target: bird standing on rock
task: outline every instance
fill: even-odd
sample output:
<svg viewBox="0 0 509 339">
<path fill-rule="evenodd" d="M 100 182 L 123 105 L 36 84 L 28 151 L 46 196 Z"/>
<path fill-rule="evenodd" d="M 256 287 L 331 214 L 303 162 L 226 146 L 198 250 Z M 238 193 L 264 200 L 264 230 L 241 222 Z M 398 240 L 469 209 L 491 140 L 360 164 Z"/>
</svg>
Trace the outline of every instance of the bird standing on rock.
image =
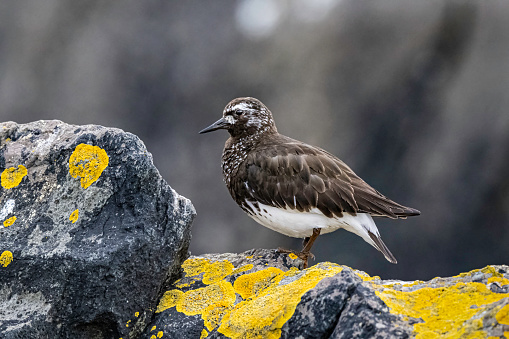
<svg viewBox="0 0 509 339">
<path fill-rule="evenodd" d="M 403 206 L 389 199 L 370 186 L 353 172 L 348 166 L 335 156 L 324 150 L 287 137 L 278 133 L 271 113 L 265 105 L 254 97 L 236 98 L 226 105 L 222 118 L 200 132 L 200 134 L 226 128 L 230 135 L 225 145 L 222 157 L 222 168 L 225 182 L 232 197 L 236 202 L 249 216 L 262 225 L 291 237 L 304 238 L 304 248 L 296 255 L 303 260 L 306 269 L 311 248 L 318 235 L 328 233 L 341 228 L 356 234 L 382 253 L 389 262 L 397 263 L 396 259 L 384 243 L 371 216 L 378 216 L 396 219 L 421 214 L 418 210 Z"/>
</svg>

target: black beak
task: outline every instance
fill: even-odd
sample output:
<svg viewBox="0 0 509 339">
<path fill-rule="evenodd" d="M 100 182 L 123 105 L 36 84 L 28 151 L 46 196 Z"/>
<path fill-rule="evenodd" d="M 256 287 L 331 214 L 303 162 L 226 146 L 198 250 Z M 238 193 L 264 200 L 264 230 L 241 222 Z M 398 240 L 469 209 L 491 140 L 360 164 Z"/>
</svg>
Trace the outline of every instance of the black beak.
<svg viewBox="0 0 509 339">
<path fill-rule="evenodd" d="M 207 133 L 213 131 L 220 129 L 227 129 L 230 125 L 223 117 L 211 125 L 200 131 L 199 134 Z"/>
</svg>

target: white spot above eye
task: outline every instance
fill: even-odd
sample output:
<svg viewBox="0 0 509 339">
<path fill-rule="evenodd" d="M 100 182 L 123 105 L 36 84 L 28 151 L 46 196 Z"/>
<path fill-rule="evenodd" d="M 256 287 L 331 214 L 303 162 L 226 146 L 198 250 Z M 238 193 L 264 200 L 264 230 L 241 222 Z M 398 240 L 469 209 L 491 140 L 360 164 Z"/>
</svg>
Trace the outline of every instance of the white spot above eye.
<svg viewBox="0 0 509 339">
<path fill-rule="evenodd" d="M 248 104 L 244 102 L 241 102 L 237 104 L 228 110 L 233 112 L 237 110 L 245 111 L 246 110 L 251 110 L 251 108 Z"/>
</svg>

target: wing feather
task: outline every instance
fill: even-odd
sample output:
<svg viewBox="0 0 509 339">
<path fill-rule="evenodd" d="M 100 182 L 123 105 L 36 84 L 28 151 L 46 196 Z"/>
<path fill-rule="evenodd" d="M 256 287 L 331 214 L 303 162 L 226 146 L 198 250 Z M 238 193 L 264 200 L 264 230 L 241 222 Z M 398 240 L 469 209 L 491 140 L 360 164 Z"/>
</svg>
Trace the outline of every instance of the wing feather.
<svg viewBox="0 0 509 339">
<path fill-rule="evenodd" d="M 265 145 L 260 152 L 253 152 L 248 155 L 243 165 L 244 177 L 251 192 L 247 192 L 262 203 L 277 207 L 285 207 L 302 211 L 308 211 L 317 207 L 324 215 L 341 217 L 344 211 L 355 215 L 357 212 L 392 218 L 403 218 L 407 216 L 421 214 L 417 210 L 403 206 L 385 197 L 361 179 L 343 162 L 331 154 L 319 148 L 304 144 L 280 135 L 281 140 Z M 245 186 L 238 184 L 230 187 L 236 187 L 241 189 Z M 232 195 L 237 194 L 230 188 Z"/>
</svg>

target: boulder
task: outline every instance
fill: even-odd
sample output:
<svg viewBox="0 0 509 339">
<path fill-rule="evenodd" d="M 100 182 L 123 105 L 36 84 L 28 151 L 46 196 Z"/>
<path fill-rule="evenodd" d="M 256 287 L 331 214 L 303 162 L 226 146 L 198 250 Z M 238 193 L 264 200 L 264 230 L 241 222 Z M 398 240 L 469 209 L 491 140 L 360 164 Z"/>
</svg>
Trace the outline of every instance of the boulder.
<svg viewBox="0 0 509 339">
<path fill-rule="evenodd" d="M 191 223 L 196 213 L 190 201 L 176 193 L 165 181 L 153 165 L 152 157 L 141 140 L 134 135 L 118 129 L 93 125 L 81 126 L 70 125 L 59 121 L 39 121 L 27 124 L 0 123 L 0 164 L 1 178 L 0 197 L 0 338 L 137 338 L 150 321 L 160 296 L 178 276 L 181 264 L 187 258 Z"/>
<path fill-rule="evenodd" d="M 253 250 L 239 254 L 213 254 L 191 257 L 183 264 L 184 274 L 162 297 L 157 308 L 154 320 L 147 329 L 142 338 L 387 338 L 436 338 L 448 335 L 452 338 L 502 337 L 509 334 L 509 266 L 492 266 L 447 278 L 436 278 L 428 282 L 385 280 L 348 267 L 325 262 L 301 271 L 302 261 L 293 255 L 280 254 L 273 250 Z"/>
</svg>

